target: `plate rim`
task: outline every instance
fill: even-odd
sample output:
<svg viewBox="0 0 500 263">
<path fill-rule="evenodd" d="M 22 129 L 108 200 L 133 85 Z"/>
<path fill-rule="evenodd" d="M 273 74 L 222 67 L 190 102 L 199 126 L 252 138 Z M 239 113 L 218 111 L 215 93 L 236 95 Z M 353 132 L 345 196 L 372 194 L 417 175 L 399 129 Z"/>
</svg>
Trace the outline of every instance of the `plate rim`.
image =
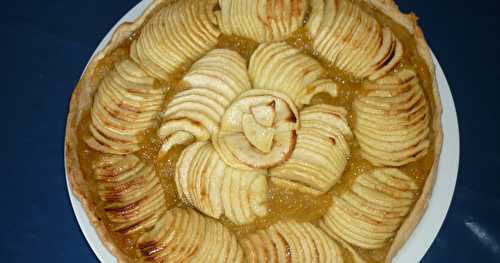
<svg viewBox="0 0 500 263">
<path fill-rule="evenodd" d="M 408 239 L 397 253 L 393 260 L 394 263 L 420 262 L 436 238 L 447 216 L 453 197 L 458 175 L 460 150 L 460 138 L 457 113 L 452 93 L 445 75 L 435 55 L 431 52 L 435 67 L 437 83 L 443 111 L 441 116 L 443 133 L 443 143 L 440 155 L 436 179 L 426 211 Z M 64 163 L 67 189 L 73 211 L 81 231 L 96 257 L 102 262 L 117 262 L 116 257 L 112 255 L 104 245 L 89 220 L 88 216 L 78 198 L 74 196 L 69 182 L 67 166 L 65 161 Z M 153 0 L 142 0 L 121 17 L 115 25 L 108 31 L 94 51 L 82 73 L 82 76 L 91 60 L 111 39 L 113 33 L 118 26 L 125 22 L 134 20 L 142 14 Z M 63 153 L 66 155 L 66 146 Z"/>
</svg>

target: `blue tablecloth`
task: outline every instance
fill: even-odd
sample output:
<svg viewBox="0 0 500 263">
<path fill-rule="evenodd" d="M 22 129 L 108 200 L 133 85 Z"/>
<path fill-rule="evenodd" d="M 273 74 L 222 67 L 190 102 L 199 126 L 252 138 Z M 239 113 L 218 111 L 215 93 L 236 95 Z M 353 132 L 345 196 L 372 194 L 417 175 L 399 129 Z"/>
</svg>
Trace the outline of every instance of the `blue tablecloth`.
<svg viewBox="0 0 500 263">
<path fill-rule="evenodd" d="M 66 189 L 63 161 L 63 143 L 68 101 L 84 67 L 98 43 L 115 22 L 138 2 L 131 0 L 112 1 L 100 0 L 71 1 L 55 0 L 38 1 L 34 0 L 2 2 L 0 29 L 1 78 L 0 84 L 6 93 L 0 96 L 1 131 L 0 206 L 0 262 L 97 262 L 96 258 L 81 233 L 71 208 Z M 500 143 L 498 126 L 500 122 L 500 70 L 499 57 L 500 13 L 499 2 L 494 0 L 476 1 L 445 1 L 399 0 L 402 11 L 413 11 L 421 17 L 420 22 L 432 48 L 440 62 L 451 86 L 458 112 L 461 137 L 461 151 L 460 170 L 454 199 L 445 223 L 423 262 L 500 262 Z"/>
</svg>

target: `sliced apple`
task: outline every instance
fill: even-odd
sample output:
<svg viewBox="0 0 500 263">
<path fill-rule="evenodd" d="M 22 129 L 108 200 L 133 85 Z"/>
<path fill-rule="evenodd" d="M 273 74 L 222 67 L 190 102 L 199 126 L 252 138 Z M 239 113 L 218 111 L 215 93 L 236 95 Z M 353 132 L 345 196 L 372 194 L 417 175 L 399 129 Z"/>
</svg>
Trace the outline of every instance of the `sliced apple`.
<svg viewBox="0 0 500 263">
<path fill-rule="evenodd" d="M 159 111 L 164 97 L 164 90 L 154 86 L 154 80 L 150 77 L 132 61 L 125 59 L 116 63 L 114 67 L 100 82 L 91 108 L 91 121 L 90 125 L 91 136 L 84 139 L 87 145 L 95 150 L 105 153 L 118 154 L 128 154 L 139 150 L 142 139 L 141 135 L 148 129 L 154 126 L 156 122 L 155 118 Z"/>
<path fill-rule="evenodd" d="M 261 217 L 267 215 L 267 190 L 268 190 L 265 172 L 261 170 L 249 171 L 241 170 L 232 168 L 226 165 L 215 150 L 212 145 L 207 142 L 195 142 L 186 148 L 182 153 L 177 164 L 175 178 L 178 193 L 182 200 L 188 204 L 193 206 L 199 211 L 213 218 L 219 218 L 223 214 L 229 219 L 236 224 L 246 224 L 254 221 L 257 217 Z"/>
<path fill-rule="evenodd" d="M 257 171 L 247 171 L 239 170 L 226 166 L 224 178 L 224 185 L 221 193 L 226 217 L 234 223 L 240 225 L 249 223 L 253 221 L 258 217 L 262 217 L 267 215 L 267 194 L 268 188 L 265 173 Z"/>
<path fill-rule="evenodd" d="M 93 165 L 93 169 L 97 187 L 97 193 L 102 202 L 103 208 L 106 215 L 111 224 L 110 229 L 121 234 L 130 235 L 136 233 L 153 226 L 163 212 L 168 208 L 165 199 L 165 194 L 152 166 L 144 164 L 139 158 L 134 155 L 117 156 L 113 155 L 102 155 Z"/>
<path fill-rule="evenodd" d="M 258 124 L 265 127 L 271 127 L 274 122 L 276 116 L 274 107 L 267 105 L 258 105 L 260 106 L 255 106 L 250 109 L 253 116 L 253 117 Z"/>
<path fill-rule="evenodd" d="M 141 235 L 137 241 L 137 245 L 144 260 L 148 261 L 163 262 L 200 262 L 208 260 L 211 262 L 243 262 L 243 252 L 234 235 L 220 223 L 212 219 L 204 217 L 191 209 L 175 208 L 167 212 L 162 216 L 151 230 Z"/>
<path fill-rule="evenodd" d="M 317 60 L 307 55 L 302 54 L 300 50 L 295 48 L 284 42 L 270 43 L 261 44 L 253 54 L 250 59 L 249 70 L 249 74 L 254 84 L 254 88 L 274 90 L 285 93 L 299 108 L 308 103 L 312 95 L 311 92 L 316 93 L 310 88 L 314 85 L 314 89 L 331 92 L 331 94 L 335 94 L 332 85 L 323 85 L 326 83 L 318 83 L 325 71 Z"/>
<path fill-rule="evenodd" d="M 310 104 L 313 97 L 318 94 L 323 92 L 328 94 L 333 97 L 337 97 L 338 93 L 338 89 L 337 85 L 333 80 L 327 79 L 320 79 L 310 84 L 310 86 L 302 90 L 301 89 L 301 93 L 298 97 L 298 101 L 300 105 L 308 105 Z"/>
<path fill-rule="evenodd" d="M 272 225 L 267 229 L 254 232 L 243 237 L 239 240 L 249 262 L 325 262 L 335 262 L 339 263 L 343 262 L 342 251 L 340 247 L 323 231 L 312 224 L 306 222 L 302 223 L 292 220 L 278 222 Z"/>
<path fill-rule="evenodd" d="M 362 156 L 376 166 L 401 166 L 416 161 L 427 154 L 430 144 L 429 138 L 430 130 L 430 118 L 429 107 L 422 89 L 416 78 L 416 73 L 411 70 L 404 70 L 387 76 L 374 82 L 370 82 L 364 85 L 371 91 L 355 99 L 353 105 L 356 115 L 354 131 L 362 150 Z"/>
<path fill-rule="evenodd" d="M 274 129 L 272 128 L 264 127 L 259 124 L 251 114 L 244 114 L 242 120 L 242 124 L 243 132 L 245 136 L 251 144 L 259 150 L 265 153 L 270 152 L 273 142 L 274 134 Z"/>
<path fill-rule="evenodd" d="M 350 1 L 322 0 L 316 0 L 311 2 L 311 13 L 316 15 L 309 20 L 306 27 L 311 34 L 313 41 L 313 49 L 324 59 L 328 61 L 340 69 L 349 73 L 358 78 L 367 78 L 371 80 L 375 80 L 383 77 L 393 70 L 402 59 L 403 49 L 402 45 L 390 29 L 380 24 L 377 20 Z"/>
<path fill-rule="evenodd" d="M 301 127 L 297 132 L 297 137 L 294 151 L 286 162 L 270 169 L 270 174 L 274 182 L 282 186 L 315 195 L 319 195 L 328 191 L 340 178 L 347 164 L 348 159 L 350 155 L 350 150 L 347 141 L 352 135 L 345 116 L 347 114 L 345 109 L 324 104 L 320 104 L 304 108 L 301 112 Z"/>
<path fill-rule="evenodd" d="M 288 159 L 295 145 L 296 134 L 295 131 L 299 125 L 299 118 L 297 109 L 291 100 L 284 94 L 276 91 L 268 90 L 260 90 L 250 90 L 240 95 L 227 110 L 222 119 L 220 130 L 216 136 L 212 138 L 216 149 L 227 164 L 235 168 L 247 170 L 250 169 L 262 169 L 272 167 L 277 165 Z M 271 123 L 270 127 L 264 126 Z M 256 118 L 260 119 L 261 125 Z M 265 114 L 270 115 L 265 118 Z"/>
<path fill-rule="evenodd" d="M 186 1 L 176 2 L 165 6 L 152 16 L 142 29 L 140 34 L 136 40 L 132 42 L 131 53 L 132 59 L 144 69 L 150 75 L 158 79 L 168 79 L 169 75 L 175 72 L 181 65 L 198 58 L 203 54 L 211 49 L 217 44 L 217 40 L 220 32 L 215 25 L 213 10 L 217 1 L 208 1 L 188 0 Z"/>
<path fill-rule="evenodd" d="M 177 145 L 186 145 L 191 143 L 194 142 L 195 138 L 191 133 L 186 132 L 182 131 L 178 131 L 168 137 L 162 145 L 160 150 L 158 154 L 159 157 L 162 157 L 166 155 L 172 148 L 173 147 Z"/>
<path fill-rule="evenodd" d="M 193 64 L 191 68 L 183 79 L 184 83 L 188 89 L 176 94 L 169 103 L 162 115 L 163 119 L 163 123 L 158 132 L 159 137 L 165 140 L 160 155 L 164 155 L 173 145 L 188 143 L 192 141 L 193 137 L 198 141 L 206 140 L 211 136 L 218 131 L 221 119 L 230 102 L 240 93 L 245 90 L 250 89 L 250 83 L 246 71 L 246 62 L 237 52 L 226 49 L 216 49 L 209 52 L 203 57 Z M 191 137 L 185 133 L 191 133 Z"/>
<path fill-rule="evenodd" d="M 357 177 L 349 190 L 341 193 L 339 196 L 333 196 L 333 204 L 326 214 L 324 218 L 320 220 L 320 227 L 340 238 L 350 244 L 367 249 L 373 249 L 385 246 L 390 239 L 393 238 L 404 219 L 417 198 L 415 194 L 418 188 L 413 179 L 397 169 L 391 168 L 380 168 L 364 173 Z"/>
<path fill-rule="evenodd" d="M 221 10 L 215 13 L 220 29 L 226 34 L 246 37 L 258 42 L 268 42 L 284 40 L 290 36 L 296 30 L 302 26 L 304 22 L 304 18 L 307 8 L 307 1 L 303 0 L 286 0 L 282 1 L 270 0 L 259 1 L 243 0 L 236 0 L 232 1 L 220 0 L 219 3 Z"/>
</svg>

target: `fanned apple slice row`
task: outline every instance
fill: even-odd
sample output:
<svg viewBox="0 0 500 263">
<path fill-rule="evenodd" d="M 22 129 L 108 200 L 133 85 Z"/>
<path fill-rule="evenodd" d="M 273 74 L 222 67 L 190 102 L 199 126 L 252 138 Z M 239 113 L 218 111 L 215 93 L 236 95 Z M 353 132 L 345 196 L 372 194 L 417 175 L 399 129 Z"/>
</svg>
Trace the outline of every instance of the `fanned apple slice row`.
<svg viewBox="0 0 500 263">
<path fill-rule="evenodd" d="M 401 166 L 416 161 L 427 154 L 430 144 L 429 136 L 430 130 L 430 116 L 428 103 L 414 71 L 407 69 L 387 76 L 376 81 L 364 84 L 369 93 L 357 97 L 353 104 L 356 116 L 354 131 L 361 148 L 363 157 L 376 166 Z"/>
<path fill-rule="evenodd" d="M 292 220 L 287 221 L 281 221 L 264 230 L 260 230 L 242 237 L 239 241 L 244 251 L 247 261 L 251 263 L 283 262 L 326 263 L 342 263 L 343 261 L 341 249 L 327 234 L 312 224 L 307 222 L 299 222 Z"/>
<path fill-rule="evenodd" d="M 370 80 L 375 80 L 383 77 L 395 69 L 401 60 L 404 52 L 402 44 L 388 27 L 383 26 L 374 18 L 350 1 L 346 0 L 315 0 L 310 2 L 312 18 L 308 22 L 306 26 L 313 39 L 313 48 L 320 56 L 338 68 L 347 72 L 358 78 L 367 78 Z"/>
<path fill-rule="evenodd" d="M 337 96 L 337 86 L 332 80 L 323 78 L 324 70 L 317 60 L 307 55 L 302 54 L 300 50 L 295 48 L 283 42 L 277 43 L 266 43 L 260 45 L 250 58 L 249 71 L 250 78 L 253 83 L 254 88 L 275 90 L 284 93 L 290 97 L 299 108 L 306 104 L 309 104 L 312 97 L 318 93 L 325 92 L 333 96 Z"/>
<path fill-rule="evenodd" d="M 142 136 L 146 130 L 155 126 L 157 122 L 156 119 L 163 101 L 164 95 L 164 90 L 155 86 L 155 80 L 147 75 L 140 67 L 130 60 L 125 59 L 116 63 L 113 68 L 100 82 L 91 108 L 90 135 L 84 139 L 88 146 L 93 149 L 100 152 L 112 154 L 128 154 L 139 150 L 142 140 Z"/>
<path fill-rule="evenodd" d="M 219 0 L 220 10 L 215 12 L 220 29 L 224 34 L 241 36 L 251 39 L 260 43 L 278 41 L 284 40 L 288 38 L 299 28 L 304 24 L 304 17 L 308 7 L 307 0 L 261 0 L 257 1 L 253 0 Z"/>
<path fill-rule="evenodd" d="M 96 181 L 97 189 L 97 193 L 102 203 L 106 216 L 111 222 L 110 230 L 128 235 L 150 228 L 167 208 L 164 191 L 155 173 L 154 167 L 147 165 L 133 154 L 124 156 L 114 155 L 102 155 L 93 165 L 93 173 Z"/>
<path fill-rule="evenodd" d="M 204 214 L 214 218 L 219 218 L 223 215 L 236 224 L 247 224 L 259 217 L 264 217 L 267 213 L 267 195 L 268 189 L 265 171 L 250 171 L 238 170 L 227 166 L 209 142 L 204 141 L 193 143 L 184 150 L 180 157 L 176 167 L 175 180 L 179 195 L 184 202 L 191 205 Z"/>
<path fill-rule="evenodd" d="M 186 0 L 184 1 L 177 1 L 167 5 L 160 10 L 149 20 L 141 31 L 139 37 L 131 44 L 131 57 L 136 62 L 150 75 L 158 79 L 166 79 L 181 66 L 198 58 L 215 46 L 220 32 L 217 28 L 213 9 L 218 2 L 211 0 Z"/>
<path fill-rule="evenodd" d="M 164 155 L 175 145 L 179 144 L 183 145 L 198 141 L 207 140 L 218 130 L 222 116 L 232 100 L 241 93 L 251 88 L 247 72 L 246 62 L 237 52 L 226 49 L 216 49 L 209 52 L 203 57 L 193 64 L 191 68 L 183 78 L 183 81 L 189 89 L 182 91 L 175 95 L 162 114 L 163 122 L 157 135 L 165 141 L 159 155 Z"/>
<path fill-rule="evenodd" d="M 332 233 L 347 242 L 358 247 L 369 249 L 375 249 L 385 246 L 390 239 L 393 238 L 417 198 L 418 187 L 412 178 L 395 168 L 378 168 L 357 177 L 349 190 L 333 197 L 333 203 L 325 216 L 321 219 L 320 226 L 328 233 Z"/>
<path fill-rule="evenodd" d="M 350 155 L 350 151 L 347 140 L 352 138 L 352 133 L 347 123 L 346 116 L 347 112 L 344 108 L 323 104 L 310 106 L 303 109 L 300 114 L 301 118 L 301 127 L 297 132 L 297 142 L 294 150 L 288 161 L 270 170 L 271 181 L 281 186 L 316 195 L 320 195 L 328 191 L 340 178 L 343 173 Z"/>
<path fill-rule="evenodd" d="M 214 220 L 203 216 L 191 209 L 175 208 L 164 213 L 155 225 L 153 229 L 145 233 L 138 239 L 137 244 L 143 259 L 147 262 L 215 262 L 220 263 L 229 262 L 244 262 L 243 251 L 239 245 L 235 236 L 221 224 Z"/>
</svg>

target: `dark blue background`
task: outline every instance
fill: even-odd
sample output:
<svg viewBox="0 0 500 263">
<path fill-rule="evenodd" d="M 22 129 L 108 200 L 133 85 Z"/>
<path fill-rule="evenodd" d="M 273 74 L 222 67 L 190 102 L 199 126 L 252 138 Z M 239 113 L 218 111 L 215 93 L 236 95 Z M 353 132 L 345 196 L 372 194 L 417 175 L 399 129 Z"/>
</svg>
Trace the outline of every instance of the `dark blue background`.
<svg viewBox="0 0 500 263">
<path fill-rule="evenodd" d="M 0 204 L 0 262 L 97 262 L 96 258 L 83 237 L 74 216 L 67 194 L 63 164 L 63 143 L 68 101 L 84 67 L 99 42 L 118 19 L 138 2 L 130 0 L 94 0 L 74 1 L 52 0 L 31 0 L 21 1 L 9 0 L 1 5 L 0 40 L 0 86 L 5 91 L 0 96 L 1 133 Z M 499 109 L 500 69 L 499 60 L 500 10 L 498 1 L 398 0 L 402 11 L 413 11 L 421 17 L 420 23 L 432 48 L 440 62 L 451 86 L 458 112 L 461 137 L 461 156 L 459 177 L 451 209 L 438 237 L 422 262 L 500 262 L 500 176 Z"/>
</svg>

